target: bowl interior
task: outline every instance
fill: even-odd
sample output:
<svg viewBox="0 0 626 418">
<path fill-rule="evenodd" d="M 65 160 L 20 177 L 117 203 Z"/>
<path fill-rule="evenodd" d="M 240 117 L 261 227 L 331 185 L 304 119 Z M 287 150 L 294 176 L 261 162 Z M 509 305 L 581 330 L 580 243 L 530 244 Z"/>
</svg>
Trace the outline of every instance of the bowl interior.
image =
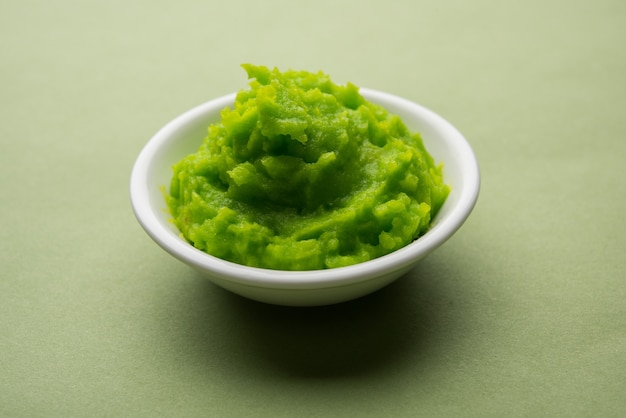
<svg viewBox="0 0 626 418">
<path fill-rule="evenodd" d="M 208 125 L 220 121 L 220 111 L 234 102 L 234 93 L 201 105 L 183 114 L 162 128 L 148 143 L 142 151 L 134 167 L 131 182 L 131 197 L 138 220 L 151 237 L 165 249 L 182 260 L 204 269 L 207 258 L 212 268 L 222 269 L 220 274 L 229 274 L 234 269 L 233 277 L 246 276 L 265 275 L 260 281 L 288 280 L 301 273 L 298 280 L 302 280 L 306 274 L 310 281 L 319 281 L 322 276 L 315 273 L 295 272 L 273 272 L 269 275 L 261 270 L 236 265 L 202 254 L 182 239 L 178 230 L 171 222 L 163 194 L 163 189 L 168 190 L 172 174 L 172 165 L 187 155 L 196 151 L 206 136 Z M 452 187 L 450 194 L 428 232 L 418 240 L 395 253 L 404 254 L 401 264 L 407 265 L 411 257 L 422 256 L 442 243 L 458 229 L 470 213 L 478 195 L 479 181 L 478 169 L 473 152 L 464 137 L 451 125 L 435 113 L 415 103 L 381 92 L 362 88 L 361 92 L 365 98 L 384 107 L 391 113 L 400 116 L 410 130 L 421 134 L 426 148 L 438 163 L 444 162 L 444 181 Z M 399 267 L 392 262 L 385 264 L 381 261 L 374 260 L 368 265 L 379 272 Z M 323 271 L 337 270 L 348 271 L 351 267 Z M 325 276 L 323 280 L 332 280 Z"/>
</svg>

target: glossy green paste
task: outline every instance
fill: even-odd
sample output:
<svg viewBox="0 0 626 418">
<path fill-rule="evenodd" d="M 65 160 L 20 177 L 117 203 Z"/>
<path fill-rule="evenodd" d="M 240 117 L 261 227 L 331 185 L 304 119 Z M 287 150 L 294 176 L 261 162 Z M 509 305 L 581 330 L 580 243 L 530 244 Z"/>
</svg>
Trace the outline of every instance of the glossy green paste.
<svg viewBox="0 0 626 418">
<path fill-rule="evenodd" d="M 377 105 L 367 102 L 353 84 L 335 85 L 325 73 L 271 70 L 263 66 L 243 65 L 250 79 L 250 89 L 239 91 L 234 106 L 221 111 L 221 122 L 210 126 L 207 136 L 199 150 L 176 164 L 167 200 L 174 222 L 186 239 L 196 247 L 219 258 L 250 266 L 287 270 L 308 270 L 341 267 L 370 260 L 402 248 L 423 234 L 448 195 L 449 188 L 443 183 L 441 169 L 426 151 L 418 134 L 409 132 L 401 120 Z"/>
</svg>

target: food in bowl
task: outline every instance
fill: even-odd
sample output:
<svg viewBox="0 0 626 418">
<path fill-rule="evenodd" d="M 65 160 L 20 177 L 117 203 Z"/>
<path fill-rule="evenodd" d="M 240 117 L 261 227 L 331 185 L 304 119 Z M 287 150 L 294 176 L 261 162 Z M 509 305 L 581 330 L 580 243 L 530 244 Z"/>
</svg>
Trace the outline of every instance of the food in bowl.
<svg viewBox="0 0 626 418">
<path fill-rule="evenodd" d="M 197 151 L 175 164 L 167 201 L 174 223 L 187 241 L 197 248 L 219 258 L 247 266 L 278 270 L 320 270 L 352 265 L 380 257 L 404 247 L 425 233 L 449 194 L 451 188 L 443 182 L 442 163 L 436 163 L 424 146 L 419 133 L 410 132 L 401 119 L 380 106 L 367 101 L 354 84 L 336 85 L 327 74 L 291 70 L 283 72 L 261 66 L 243 65 L 250 79 L 250 88 L 238 92 L 234 105 L 221 111 L 221 121 L 208 126 L 208 134 Z"/>
</svg>

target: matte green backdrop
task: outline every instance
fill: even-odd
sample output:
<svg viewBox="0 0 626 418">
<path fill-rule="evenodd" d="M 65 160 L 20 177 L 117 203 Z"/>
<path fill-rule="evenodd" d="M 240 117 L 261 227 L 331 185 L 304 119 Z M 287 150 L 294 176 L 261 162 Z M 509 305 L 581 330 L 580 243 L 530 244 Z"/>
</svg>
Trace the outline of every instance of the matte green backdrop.
<svg viewBox="0 0 626 418">
<path fill-rule="evenodd" d="M 576 0 L 310 1 L 81 1 L 1 0 L 0 5 L 0 402 L 0 417 L 183 417 L 488 416 L 626 417 L 626 165 L 626 2 L 619 0 Z M 334 80 L 391 92 L 430 107 L 456 125 L 473 144 L 484 179 L 477 208 L 459 233 L 404 278 L 380 292 L 350 303 L 313 309 L 282 308 L 249 301 L 219 289 L 156 247 L 135 221 L 128 198 L 129 170 L 145 142 L 166 122 L 194 105 L 247 86 L 241 62 L 330 73 Z"/>
</svg>

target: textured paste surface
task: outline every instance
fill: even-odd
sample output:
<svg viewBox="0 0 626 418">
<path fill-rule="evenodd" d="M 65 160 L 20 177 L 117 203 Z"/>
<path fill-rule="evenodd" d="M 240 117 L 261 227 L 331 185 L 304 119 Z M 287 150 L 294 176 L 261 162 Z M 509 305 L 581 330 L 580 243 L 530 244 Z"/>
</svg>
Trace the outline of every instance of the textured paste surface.
<svg viewBox="0 0 626 418">
<path fill-rule="evenodd" d="M 419 134 L 409 132 L 401 120 L 380 107 L 365 100 L 354 85 L 336 86 L 325 73 L 271 70 L 262 66 L 244 65 L 250 79 L 250 88 L 238 93 L 234 106 L 221 111 L 221 122 L 210 126 L 206 138 L 196 153 L 186 157 L 175 165 L 168 203 L 174 222 L 186 239 L 196 247 L 219 258 L 250 266 L 287 270 L 308 270 L 341 267 L 373 259 L 402 248 L 423 234 L 448 195 L 450 189 L 443 183 L 441 169 L 426 151 Z"/>
</svg>

